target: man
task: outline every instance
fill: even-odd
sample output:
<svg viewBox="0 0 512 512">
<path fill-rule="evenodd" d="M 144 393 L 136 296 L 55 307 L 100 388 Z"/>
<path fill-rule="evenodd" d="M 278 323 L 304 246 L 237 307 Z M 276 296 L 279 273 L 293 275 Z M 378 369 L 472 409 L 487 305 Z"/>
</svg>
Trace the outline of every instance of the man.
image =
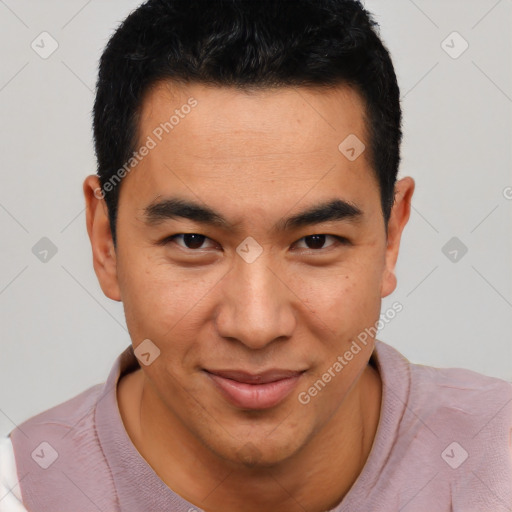
<svg viewBox="0 0 512 512">
<path fill-rule="evenodd" d="M 409 217 L 414 181 L 408 176 L 397 181 L 401 135 L 399 91 L 389 54 L 378 37 L 370 14 L 355 0 L 149 0 L 130 15 L 112 37 L 101 59 L 94 112 L 94 132 L 99 172 L 83 182 L 95 272 L 105 295 L 123 303 L 132 344 L 116 359 L 107 381 L 20 424 L 3 443 L 4 486 L 12 489 L 10 510 L 53 511 L 121 510 L 237 512 L 276 511 L 506 511 L 512 509 L 512 384 L 462 369 L 443 370 L 411 364 L 393 348 L 375 339 L 383 299 L 396 289 L 395 269 L 401 236 Z"/>
</svg>

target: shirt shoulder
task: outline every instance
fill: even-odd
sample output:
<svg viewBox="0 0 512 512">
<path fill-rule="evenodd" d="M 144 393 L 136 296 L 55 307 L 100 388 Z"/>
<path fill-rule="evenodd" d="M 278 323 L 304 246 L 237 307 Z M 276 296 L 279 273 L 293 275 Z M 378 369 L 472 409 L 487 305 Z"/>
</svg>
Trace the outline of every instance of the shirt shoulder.
<svg viewBox="0 0 512 512">
<path fill-rule="evenodd" d="M 472 432 L 474 436 L 491 436 L 497 431 L 509 433 L 512 426 L 512 383 L 498 378 L 487 376 L 471 370 L 459 368 L 440 368 L 416 364 L 410 364 L 411 380 L 409 403 L 422 412 L 425 422 L 429 418 L 434 422 L 434 426 L 459 432 L 461 428 L 466 433 Z"/>
<path fill-rule="evenodd" d="M 23 506 L 13 449 L 11 439 L 7 435 L 0 438 L 0 512 L 27 512 L 27 509 Z"/>
<path fill-rule="evenodd" d="M 104 461 L 95 426 L 95 407 L 103 388 L 103 384 L 97 384 L 69 399 L 40 412 L 22 422 L 9 433 L 8 453 L 14 457 L 19 485 L 18 489 L 24 505 L 30 510 L 42 509 L 49 510 L 63 510 L 67 503 L 61 502 L 57 489 L 65 489 L 70 481 L 80 482 L 79 489 L 89 488 L 102 482 L 105 486 L 111 484 L 109 470 Z M 67 490 L 63 500 L 72 495 Z M 0 512 L 10 512 L 11 508 L 4 511 L 1 507 Z M 75 464 L 77 459 L 83 462 L 79 465 Z M 44 488 L 53 490 L 44 493 Z M 59 470 L 55 470 L 54 463 Z"/>
<path fill-rule="evenodd" d="M 345 507 L 339 510 L 352 510 L 355 504 L 364 502 L 366 509 L 390 512 L 405 508 L 419 512 L 473 512 L 477 511 L 510 512 L 512 497 L 512 383 L 463 368 L 441 368 L 412 363 L 393 347 L 379 341 L 377 345 L 377 360 L 383 384 L 383 397 L 381 415 L 377 436 L 366 466 Z"/>
<path fill-rule="evenodd" d="M 470 370 L 458 368 L 440 368 L 411 364 L 409 398 L 399 434 L 406 442 L 401 447 L 409 454 L 405 458 L 409 471 L 414 467 L 417 474 L 421 474 L 422 481 L 427 482 L 432 478 L 429 488 L 435 489 L 434 495 L 445 496 L 454 511 L 492 510 L 496 511 L 509 510 L 508 506 L 512 501 L 512 383 Z M 414 465 L 414 460 L 421 461 L 423 468 Z"/>
</svg>

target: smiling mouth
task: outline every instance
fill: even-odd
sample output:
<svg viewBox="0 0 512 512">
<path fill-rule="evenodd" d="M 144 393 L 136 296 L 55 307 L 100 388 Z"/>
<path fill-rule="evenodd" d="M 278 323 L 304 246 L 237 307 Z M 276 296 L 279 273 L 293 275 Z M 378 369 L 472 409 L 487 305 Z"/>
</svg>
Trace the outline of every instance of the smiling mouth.
<svg viewBox="0 0 512 512">
<path fill-rule="evenodd" d="M 297 385 L 305 371 L 281 370 L 271 370 L 258 374 L 251 374 L 246 372 L 234 370 L 203 370 L 216 388 L 231 404 L 240 409 L 260 410 L 274 407 L 283 401 Z"/>
</svg>

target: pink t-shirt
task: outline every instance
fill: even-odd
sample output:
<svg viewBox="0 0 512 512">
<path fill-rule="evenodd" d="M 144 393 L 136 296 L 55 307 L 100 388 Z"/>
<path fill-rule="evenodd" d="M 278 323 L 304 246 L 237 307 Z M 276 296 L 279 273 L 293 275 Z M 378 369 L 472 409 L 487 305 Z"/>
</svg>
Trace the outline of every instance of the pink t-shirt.
<svg viewBox="0 0 512 512">
<path fill-rule="evenodd" d="M 383 384 L 382 408 L 377 433 L 367 462 L 358 478 L 340 504 L 332 512 L 510 512 L 512 508 L 512 383 L 462 369 L 442 369 L 412 364 L 390 345 L 377 340 L 374 356 Z M 201 512 L 200 504 L 191 504 L 170 489 L 158 476 L 137 450 L 126 433 L 118 408 L 116 388 L 120 375 L 138 368 L 139 364 L 130 345 L 118 356 L 105 383 L 94 386 L 73 398 L 29 419 L 11 432 L 0 444 L 0 512 L 20 512 L 27 509 L 33 512 L 146 511 Z"/>
</svg>

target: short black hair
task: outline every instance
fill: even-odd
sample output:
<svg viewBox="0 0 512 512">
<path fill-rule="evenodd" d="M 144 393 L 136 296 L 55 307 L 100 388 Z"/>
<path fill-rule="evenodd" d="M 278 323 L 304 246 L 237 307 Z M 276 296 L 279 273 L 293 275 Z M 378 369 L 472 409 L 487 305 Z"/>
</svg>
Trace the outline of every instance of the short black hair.
<svg viewBox="0 0 512 512">
<path fill-rule="evenodd" d="M 365 106 L 364 115 L 368 144 L 367 156 L 379 184 L 382 208 L 386 229 L 394 199 L 394 191 L 400 159 L 401 127 L 402 118 L 399 89 L 390 54 L 378 35 L 378 25 L 358 0 L 148 0 L 128 15 L 110 39 L 101 57 L 93 113 L 93 130 L 99 180 L 108 209 L 111 232 L 115 245 L 117 208 L 121 185 L 105 187 L 107 183 L 133 156 L 137 142 L 137 123 L 144 95 L 155 84 L 163 80 L 247 89 L 294 86 L 333 87 L 344 85 L 353 86 L 362 98 Z"/>
</svg>

